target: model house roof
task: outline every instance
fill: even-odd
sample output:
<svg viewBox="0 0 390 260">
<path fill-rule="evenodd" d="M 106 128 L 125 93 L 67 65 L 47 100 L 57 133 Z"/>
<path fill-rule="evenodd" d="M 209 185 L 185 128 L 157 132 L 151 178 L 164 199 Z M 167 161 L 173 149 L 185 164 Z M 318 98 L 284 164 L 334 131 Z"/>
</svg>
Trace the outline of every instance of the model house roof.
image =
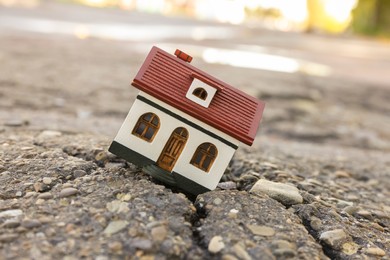
<svg viewBox="0 0 390 260">
<path fill-rule="evenodd" d="M 263 102 L 213 77 L 179 58 L 164 51 L 156 47 L 153 47 L 135 78 L 132 85 L 150 95 L 174 107 L 246 144 L 250 145 L 253 143 L 261 119 L 264 106 Z M 217 90 L 209 106 L 203 107 L 187 98 L 186 97 L 187 92 L 192 83 L 194 78 L 203 82 Z"/>
</svg>

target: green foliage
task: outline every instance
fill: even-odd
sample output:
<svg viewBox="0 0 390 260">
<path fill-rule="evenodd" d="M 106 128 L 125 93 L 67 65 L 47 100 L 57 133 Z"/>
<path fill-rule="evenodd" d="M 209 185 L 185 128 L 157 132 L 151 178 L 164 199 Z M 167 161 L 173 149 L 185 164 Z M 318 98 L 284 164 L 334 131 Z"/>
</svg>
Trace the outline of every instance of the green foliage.
<svg viewBox="0 0 390 260">
<path fill-rule="evenodd" d="M 390 1 L 386 0 L 359 0 L 357 7 L 353 11 L 353 18 L 352 27 L 355 32 L 364 34 L 373 35 L 385 35 L 390 36 Z"/>
</svg>

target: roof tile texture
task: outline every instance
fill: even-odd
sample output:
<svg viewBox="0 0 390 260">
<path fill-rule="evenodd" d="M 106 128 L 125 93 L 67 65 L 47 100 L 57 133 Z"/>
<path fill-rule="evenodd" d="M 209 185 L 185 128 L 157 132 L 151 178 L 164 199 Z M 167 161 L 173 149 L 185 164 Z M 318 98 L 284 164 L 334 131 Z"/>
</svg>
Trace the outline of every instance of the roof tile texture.
<svg viewBox="0 0 390 260">
<path fill-rule="evenodd" d="M 264 107 L 264 103 L 225 83 L 215 78 L 172 55 L 156 47 L 153 47 L 137 75 L 132 84 L 141 90 L 170 105 L 190 115 L 246 144 L 251 145 L 255 137 L 261 118 Z M 194 74 L 206 79 L 208 84 L 222 90 L 218 90 L 208 108 L 201 106 L 186 98 L 186 94 L 193 80 Z"/>
</svg>

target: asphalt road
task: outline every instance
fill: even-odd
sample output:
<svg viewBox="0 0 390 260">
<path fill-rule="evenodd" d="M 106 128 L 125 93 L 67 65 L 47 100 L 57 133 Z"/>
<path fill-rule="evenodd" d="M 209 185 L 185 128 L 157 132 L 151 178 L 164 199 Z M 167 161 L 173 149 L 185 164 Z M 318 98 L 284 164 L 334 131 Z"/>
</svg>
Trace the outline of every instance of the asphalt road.
<svg viewBox="0 0 390 260">
<path fill-rule="evenodd" d="M 390 206 L 389 202 L 390 146 L 390 48 L 388 43 L 351 36 L 331 36 L 269 31 L 264 29 L 228 25 L 110 9 L 96 9 L 72 5 L 46 2 L 34 9 L 0 7 L 0 256 L 10 259 L 17 257 L 50 259 L 63 256 L 109 259 L 135 255 L 140 259 L 171 257 L 193 259 L 231 257 L 246 259 L 258 256 L 307 258 L 388 257 L 390 253 Z M 222 180 L 231 190 L 218 189 L 193 199 L 159 185 L 133 167 L 105 151 L 122 123 L 137 93 L 130 83 L 153 44 L 171 52 L 178 48 L 195 57 L 192 64 L 222 80 L 267 102 L 260 130 L 252 148 L 241 145 Z M 291 184 L 299 189 L 304 203 L 289 207 L 265 194 L 254 195 L 248 192 L 258 179 Z M 218 242 L 221 236 L 224 246 Z M 213 254 L 216 247 L 221 250 Z"/>
</svg>

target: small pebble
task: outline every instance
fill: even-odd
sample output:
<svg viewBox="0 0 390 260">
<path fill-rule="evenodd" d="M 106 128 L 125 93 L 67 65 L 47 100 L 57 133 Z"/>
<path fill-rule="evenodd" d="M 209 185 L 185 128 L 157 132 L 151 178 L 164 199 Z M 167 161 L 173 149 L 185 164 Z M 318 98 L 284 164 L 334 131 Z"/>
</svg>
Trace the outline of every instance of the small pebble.
<svg viewBox="0 0 390 260">
<path fill-rule="evenodd" d="M 42 131 L 39 135 L 38 138 L 47 138 L 58 137 L 62 135 L 62 133 L 58 131 L 48 130 L 44 130 L 46 131 Z"/>
<path fill-rule="evenodd" d="M 386 255 L 386 252 L 380 248 L 378 247 L 373 247 L 366 249 L 366 251 L 365 252 L 370 255 L 377 256 L 381 257 Z"/>
<path fill-rule="evenodd" d="M 120 163 L 108 162 L 110 163 L 106 163 L 104 167 L 107 169 L 119 169 L 124 167 L 125 165 L 124 163 Z"/>
<path fill-rule="evenodd" d="M 355 214 L 364 218 L 369 219 L 367 220 L 372 220 L 373 218 L 372 214 L 369 211 L 361 209 L 362 210 L 357 211 Z"/>
<path fill-rule="evenodd" d="M 274 229 L 270 227 L 258 225 L 247 225 L 247 227 L 254 235 L 265 236 L 273 236 L 275 233 Z"/>
<path fill-rule="evenodd" d="M 376 229 L 382 232 L 386 231 L 385 230 L 384 227 L 383 227 L 377 223 L 373 222 L 375 223 L 371 223 L 370 225 L 371 227 Z"/>
<path fill-rule="evenodd" d="M 334 174 L 336 178 L 350 178 L 351 176 L 351 174 L 345 171 L 336 171 Z"/>
<path fill-rule="evenodd" d="M 337 207 L 340 208 L 344 208 L 348 206 L 353 206 L 353 202 L 342 200 L 338 199 L 340 200 L 337 200 Z"/>
<path fill-rule="evenodd" d="M 79 178 L 85 176 L 87 174 L 86 171 L 82 170 L 78 170 L 80 169 L 76 170 L 73 172 L 73 176 L 76 178 Z"/>
<path fill-rule="evenodd" d="M 236 209 L 231 209 L 228 214 L 228 217 L 231 218 L 237 218 L 238 212 L 240 212 Z"/>
<path fill-rule="evenodd" d="M 36 200 L 35 204 L 37 205 L 41 205 L 45 203 L 45 199 L 40 198 Z"/>
<path fill-rule="evenodd" d="M 1 176 L 5 177 L 10 175 L 11 173 L 8 171 L 4 171 L 0 173 L 0 177 Z M 3 167 L 0 166 L 0 171 Z"/>
<path fill-rule="evenodd" d="M 39 221 L 43 224 L 45 224 L 53 222 L 53 219 L 51 217 L 45 216 L 43 216 L 39 218 Z"/>
<path fill-rule="evenodd" d="M 318 218 L 314 216 L 313 215 L 310 219 L 310 225 L 313 230 L 318 231 L 321 229 L 322 225 L 322 221 Z"/>
<path fill-rule="evenodd" d="M 257 193 L 261 192 L 266 194 L 272 198 L 278 201 L 287 206 L 297 204 L 303 203 L 303 197 L 299 194 L 299 190 L 294 186 L 287 184 L 274 182 L 263 179 L 259 179 L 251 189 L 250 192 Z"/>
<path fill-rule="evenodd" d="M 45 184 L 40 182 L 35 182 L 33 186 L 35 191 L 38 192 L 43 192 L 49 190 L 50 188 L 49 186 Z"/>
<path fill-rule="evenodd" d="M 358 251 L 359 247 L 356 243 L 352 242 L 347 242 L 342 245 L 342 252 L 347 255 L 351 255 L 356 253 Z"/>
<path fill-rule="evenodd" d="M 214 236 L 210 241 L 208 247 L 208 251 L 215 254 L 219 252 L 224 248 L 225 248 L 225 243 L 224 245 L 223 240 L 221 236 Z"/>
<path fill-rule="evenodd" d="M 237 255 L 239 259 L 246 260 L 250 260 L 252 259 L 246 250 L 244 246 L 240 243 L 236 243 L 232 248 L 232 249 L 236 256 Z"/>
<path fill-rule="evenodd" d="M 25 121 L 18 119 L 14 118 L 14 119 L 7 120 L 4 124 L 6 126 L 14 127 L 18 127 L 22 126 L 26 124 L 26 121 Z"/>
<path fill-rule="evenodd" d="M 128 222 L 127 221 L 117 220 L 118 221 L 114 221 L 110 222 L 103 232 L 108 235 L 114 234 L 124 229 L 128 224 Z"/>
<path fill-rule="evenodd" d="M 290 248 L 282 248 L 278 249 L 274 249 L 273 251 L 273 254 L 279 259 L 281 259 L 292 258 L 296 256 L 296 251 Z"/>
<path fill-rule="evenodd" d="M 34 149 L 35 148 L 30 146 L 27 146 L 19 148 L 23 151 L 26 151 Z"/>
<path fill-rule="evenodd" d="M 131 200 L 132 197 L 131 194 L 124 194 L 121 198 L 120 200 L 125 201 L 126 201 L 126 202 Z"/>
<path fill-rule="evenodd" d="M 61 186 L 64 188 L 68 188 L 72 187 L 73 189 L 73 185 L 70 183 L 65 183 Z"/>
<path fill-rule="evenodd" d="M 159 226 L 152 228 L 151 233 L 153 241 L 159 241 L 157 242 L 163 241 L 166 237 L 168 232 L 165 226 Z"/>
<path fill-rule="evenodd" d="M 224 254 L 221 259 L 222 260 L 238 260 L 236 257 L 230 254 Z"/>
<path fill-rule="evenodd" d="M 344 212 L 350 215 L 352 215 L 359 211 L 361 208 L 357 206 L 348 206 L 344 208 L 343 211 Z"/>
<path fill-rule="evenodd" d="M 2 226 L 5 228 L 15 228 L 19 226 L 20 225 L 20 221 L 16 219 L 11 219 L 6 221 L 5 221 Z"/>
<path fill-rule="evenodd" d="M 74 195 L 78 193 L 78 190 L 75 188 L 74 188 L 68 187 L 70 188 L 66 188 L 62 190 L 61 191 L 59 195 L 59 197 L 68 197 Z"/>
<path fill-rule="evenodd" d="M 147 250 L 151 249 L 153 244 L 152 243 L 150 240 L 146 239 L 136 239 L 138 240 L 134 240 L 131 245 L 136 248 L 143 250 Z"/>
<path fill-rule="evenodd" d="M 104 151 L 102 151 L 96 154 L 98 155 L 95 156 L 95 160 L 99 161 L 104 160 L 107 158 L 107 153 Z"/>
<path fill-rule="evenodd" d="M 215 200 L 214 198 L 213 204 L 218 205 L 220 205 L 222 203 L 222 199 L 218 198 L 216 198 Z"/>
<path fill-rule="evenodd" d="M 37 193 L 38 192 L 31 191 L 30 192 L 26 192 L 25 196 L 23 197 L 28 198 L 35 196 Z"/>
<path fill-rule="evenodd" d="M 52 179 L 49 177 L 44 177 L 42 181 L 44 184 L 48 185 L 52 183 Z"/>
<path fill-rule="evenodd" d="M 113 241 L 115 242 L 110 242 L 108 245 L 109 249 L 113 252 L 115 253 L 119 253 L 122 249 L 123 247 L 122 243 L 118 241 Z"/>
<path fill-rule="evenodd" d="M 295 249 L 296 247 L 296 246 L 288 241 L 284 240 L 276 240 L 272 241 L 272 247 L 279 248 L 284 248 Z"/>
<path fill-rule="evenodd" d="M 358 195 L 354 194 L 348 194 L 346 197 L 347 200 L 352 201 L 359 201 L 360 197 Z"/>
<path fill-rule="evenodd" d="M 44 199 L 46 200 L 48 199 L 52 199 L 53 197 L 53 195 L 49 192 L 44 192 L 46 193 L 42 193 L 36 198 L 40 199 Z"/>
<path fill-rule="evenodd" d="M 231 181 L 226 181 L 228 182 L 222 182 L 217 185 L 220 188 L 224 190 L 228 190 L 237 189 L 237 184 L 235 182 Z"/>
<path fill-rule="evenodd" d="M 121 200 L 114 200 L 114 201 L 107 203 L 106 208 L 111 212 L 115 213 L 119 213 L 123 212 L 124 213 L 129 212 L 129 210 L 128 203 L 120 201 Z"/>
<path fill-rule="evenodd" d="M 41 222 L 39 220 L 33 219 L 27 219 L 23 220 L 21 225 L 26 228 L 30 228 L 29 229 L 41 226 Z"/>
<path fill-rule="evenodd" d="M 10 242 L 16 239 L 17 237 L 18 239 L 18 235 L 16 234 L 2 234 L 4 235 L 0 235 L 0 242 Z"/>
<path fill-rule="evenodd" d="M 99 255 L 94 259 L 97 260 L 109 260 L 109 258 L 107 256 Z"/>
<path fill-rule="evenodd" d="M 133 237 L 137 236 L 138 232 L 138 230 L 136 228 L 132 227 L 130 229 L 129 227 L 128 234 L 132 237 Z"/>
<path fill-rule="evenodd" d="M 19 216 L 23 214 L 23 211 L 19 209 L 11 209 L 13 210 L 9 210 L 1 211 L 0 214 L 0 218 L 7 217 L 15 217 Z"/>
<path fill-rule="evenodd" d="M 343 229 L 337 229 L 333 230 L 324 232 L 320 235 L 320 240 L 324 242 L 333 248 L 337 245 L 336 244 L 343 240 L 347 238 L 347 234 L 345 233 Z"/>
<path fill-rule="evenodd" d="M 70 233 L 75 230 L 75 226 L 76 228 L 75 224 L 71 223 L 67 224 L 65 227 L 65 231 L 68 233 Z"/>
<path fill-rule="evenodd" d="M 278 165 L 268 162 L 262 162 L 260 165 L 263 167 L 275 169 L 278 169 L 279 167 Z"/>
</svg>

